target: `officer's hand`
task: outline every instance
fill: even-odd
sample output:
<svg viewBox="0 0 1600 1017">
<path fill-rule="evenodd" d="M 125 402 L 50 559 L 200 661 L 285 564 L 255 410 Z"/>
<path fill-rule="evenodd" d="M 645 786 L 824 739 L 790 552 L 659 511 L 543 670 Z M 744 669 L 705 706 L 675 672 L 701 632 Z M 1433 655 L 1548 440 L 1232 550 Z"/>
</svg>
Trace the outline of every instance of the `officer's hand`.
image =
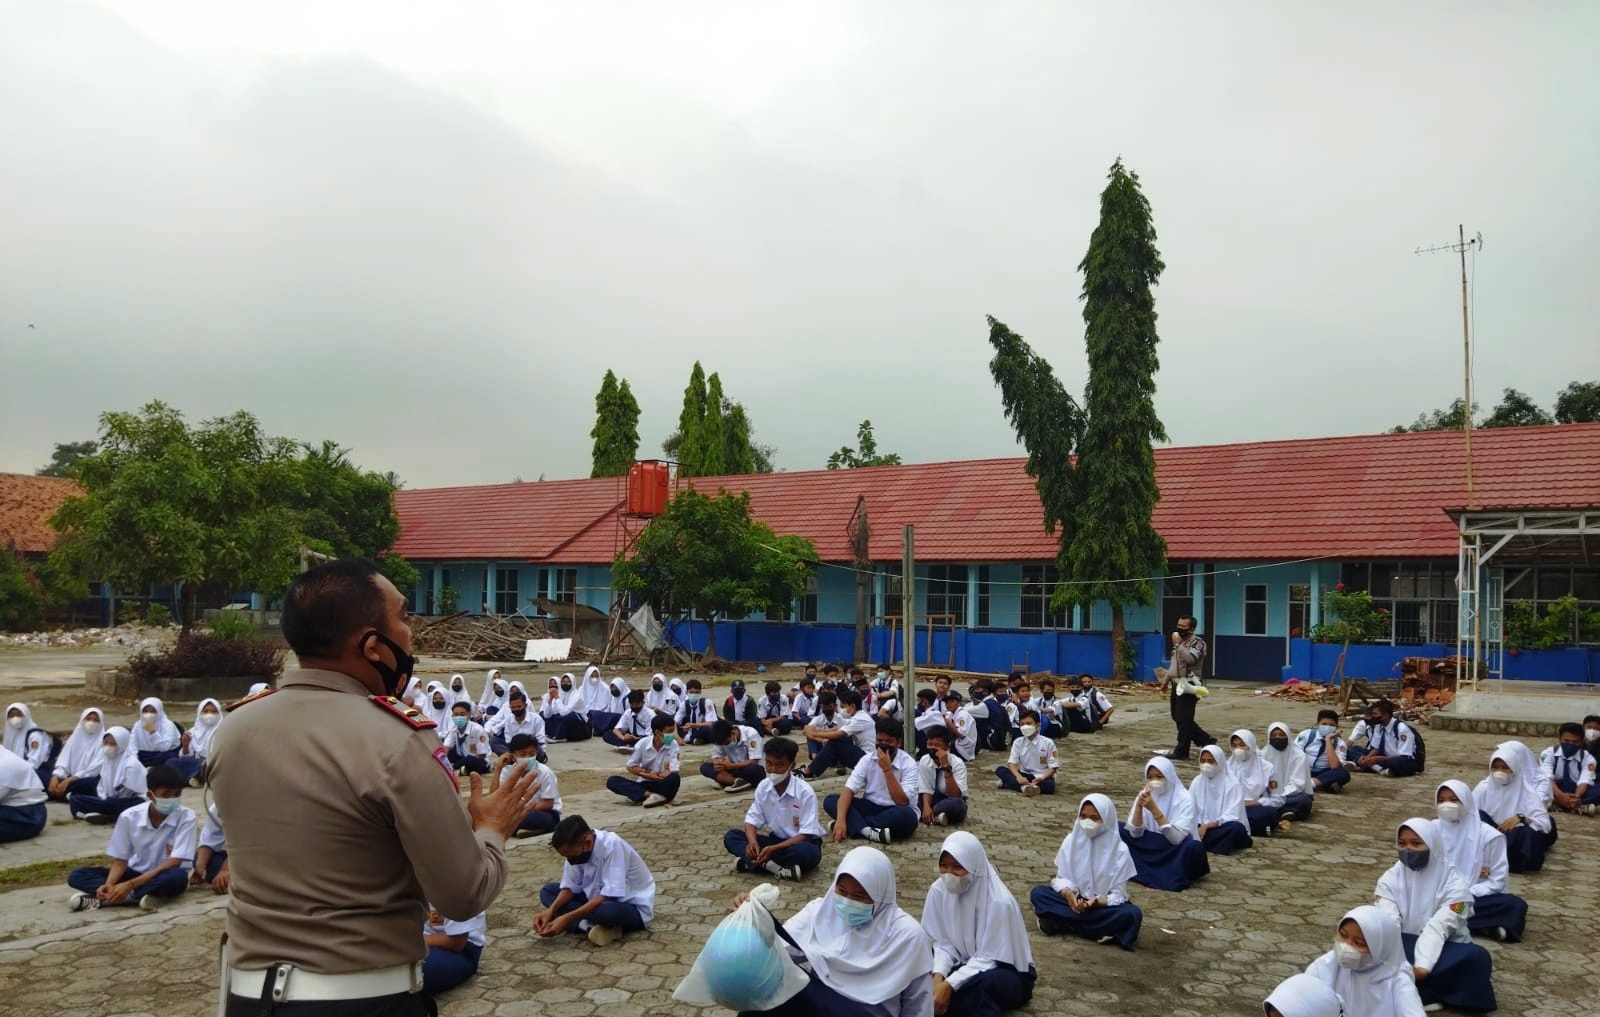
<svg viewBox="0 0 1600 1017">
<path fill-rule="evenodd" d="M 523 769 L 510 781 L 502 781 L 497 790 L 491 793 L 484 793 L 482 777 L 475 773 L 470 776 L 470 794 L 467 806 L 474 830 L 492 829 L 504 839 L 510 838 L 533 810 L 532 806 L 539 786 L 539 770 Z"/>
</svg>

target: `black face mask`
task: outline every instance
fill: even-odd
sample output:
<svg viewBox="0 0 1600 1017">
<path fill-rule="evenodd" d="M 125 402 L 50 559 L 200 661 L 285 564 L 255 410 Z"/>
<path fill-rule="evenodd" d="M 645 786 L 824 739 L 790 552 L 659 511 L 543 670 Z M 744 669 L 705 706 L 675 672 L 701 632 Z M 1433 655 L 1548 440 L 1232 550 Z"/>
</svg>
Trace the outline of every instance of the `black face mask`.
<svg viewBox="0 0 1600 1017">
<path fill-rule="evenodd" d="M 592 858 L 593 848 L 579 855 L 567 858 L 567 862 L 576 866 L 581 866 L 587 864 Z"/>
<path fill-rule="evenodd" d="M 519 707 L 513 706 L 511 711 L 514 717 L 520 719 L 524 717 L 526 713 L 526 705 Z"/>
<path fill-rule="evenodd" d="M 1421 871 L 1428 866 L 1430 855 L 1430 850 L 1399 849 L 1398 853 L 1399 861 L 1408 868 L 1414 871 Z"/>
<path fill-rule="evenodd" d="M 655 691 L 660 691 L 663 689 L 663 685 L 659 683 L 653 683 L 651 688 Z"/>
<path fill-rule="evenodd" d="M 381 678 L 386 693 L 391 697 L 397 697 L 411 679 L 416 663 L 416 658 L 382 633 L 374 629 L 362 637 L 359 647 L 364 652 L 366 641 L 374 638 L 390 649 L 397 663 L 392 667 L 379 660 L 368 662 Z"/>
<path fill-rule="evenodd" d="M 1286 738 L 1270 738 L 1269 743 L 1270 747 L 1279 751 L 1285 751 L 1288 747 L 1290 741 Z"/>
<path fill-rule="evenodd" d="M 563 692 L 570 692 L 572 687 L 570 683 L 563 682 L 560 687 Z"/>
<path fill-rule="evenodd" d="M 442 709 L 445 704 L 443 699 L 435 699 L 433 702 L 433 707 L 436 709 Z"/>
</svg>

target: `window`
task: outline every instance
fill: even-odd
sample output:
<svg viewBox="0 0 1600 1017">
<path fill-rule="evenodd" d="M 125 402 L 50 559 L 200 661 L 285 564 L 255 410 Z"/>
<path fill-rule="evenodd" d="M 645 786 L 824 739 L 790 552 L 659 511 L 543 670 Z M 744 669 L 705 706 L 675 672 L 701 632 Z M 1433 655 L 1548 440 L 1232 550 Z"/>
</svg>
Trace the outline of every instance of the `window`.
<svg viewBox="0 0 1600 1017">
<path fill-rule="evenodd" d="M 930 565 L 928 571 L 927 615 L 931 616 L 938 615 L 955 615 L 956 625 L 966 625 L 966 616 L 968 572 L 966 565 Z"/>
<path fill-rule="evenodd" d="M 554 595 L 551 599 L 559 603 L 575 603 L 578 580 L 578 570 L 574 568 L 559 568 L 554 570 L 555 584 Z"/>
<path fill-rule="evenodd" d="M 498 615 L 509 615 L 518 613 L 520 609 L 520 570 L 514 569 L 496 568 L 495 573 L 494 612 Z"/>
<path fill-rule="evenodd" d="M 1288 619 L 1291 638 L 1309 638 L 1310 596 L 1310 584 L 1289 584 L 1288 589 Z"/>
<path fill-rule="evenodd" d="M 1020 610 L 1020 623 L 1022 628 L 1037 629 L 1064 629 L 1069 627 L 1070 614 L 1066 611 L 1050 611 L 1050 601 L 1058 579 L 1058 567 L 1054 564 L 1023 565 Z"/>
<path fill-rule="evenodd" d="M 976 625 L 980 628 L 988 627 L 990 623 L 990 605 L 991 601 L 990 584 L 990 571 L 989 566 L 979 566 L 978 571 L 977 614 Z"/>
<path fill-rule="evenodd" d="M 804 591 L 800 600 L 799 622 L 816 622 L 818 618 L 819 601 L 818 586 L 818 577 L 814 574 L 807 577 Z"/>
<path fill-rule="evenodd" d="M 1192 597 L 1193 583 L 1193 578 L 1191 566 L 1187 564 L 1169 564 L 1166 573 L 1162 581 L 1162 592 L 1164 597 L 1185 598 Z"/>
<path fill-rule="evenodd" d="M 1245 584 L 1243 588 L 1244 594 L 1244 635 L 1267 635 L 1268 604 L 1266 584 Z"/>
<path fill-rule="evenodd" d="M 885 600 L 883 612 L 886 622 L 888 618 L 898 619 L 902 617 L 904 609 L 903 602 L 903 577 L 899 571 L 885 573 Z"/>
</svg>

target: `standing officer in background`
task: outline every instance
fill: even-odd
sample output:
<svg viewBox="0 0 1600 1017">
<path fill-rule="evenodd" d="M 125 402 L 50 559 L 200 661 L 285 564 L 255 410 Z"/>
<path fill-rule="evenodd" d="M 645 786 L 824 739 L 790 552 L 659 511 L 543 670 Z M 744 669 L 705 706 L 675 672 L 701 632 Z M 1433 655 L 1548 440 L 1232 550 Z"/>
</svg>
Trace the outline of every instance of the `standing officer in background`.
<svg viewBox="0 0 1600 1017">
<path fill-rule="evenodd" d="M 367 561 L 337 560 L 305 572 L 292 581 L 284 597 L 281 628 L 301 667 L 286 672 L 276 689 L 245 700 L 213 737 L 204 772 L 229 839 L 231 886 L 222 974 L 225 1017 L 422 1017 L 436 1012 L 431 999 L 420 992 L 427 902 L 448 918 L 467 921 L 487 908 L 507 879 L 504 843 L 531 811 L 538 771 L 526 770 L 495 793 L 483 795 L 481 778 L 473 774 L 466 809 L 431 722 L 394 700 L 410 680 L 415 664 L 404 596 Z"/>
<path fill-rule="evenodd" d="M 1162 687 L 1170 692 L 1169 701 L 1171 715 L 1177 727 L 1175 748 L 1165 754 L 1169 759 L 1188 760 L 1192 743 L 1201 747 L 1213 744 L 1212 737 L 1201 728 L 1195 717 L 1198 696 L 1186 687 L 1185 679 L 1201 680 L 1201 667 L 1206 651 L 1206 643 L 1194 633 L 1198 622 L 1193 616 L 1181 616 L 1177 621 L 1177 628 L 1171 635 L 1171 659 Z"/>
</svg>

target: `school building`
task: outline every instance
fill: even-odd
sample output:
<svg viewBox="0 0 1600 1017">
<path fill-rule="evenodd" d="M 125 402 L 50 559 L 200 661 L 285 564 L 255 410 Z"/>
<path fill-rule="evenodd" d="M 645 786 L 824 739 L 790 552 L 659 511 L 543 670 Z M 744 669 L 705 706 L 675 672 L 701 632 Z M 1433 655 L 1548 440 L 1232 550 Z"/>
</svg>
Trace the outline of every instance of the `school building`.
<svg viewBox="0 0 1600 1017">
<path fill-rule="evenodd" d="M 1381 645 L 1352 647 L 1346 674 L 1387 678 L 1403 656 L 1454 654 L 1458 632 L 1477 616 L 1480 590 L 1542 605 L 1572 593 L 1590 610 L 1600 609 L 1600 423 L 1476 431 L 1473 437 L 1473 492 L 1469 507 L 1464 444 L 1460 432 L 1370 435 L 1158 449 L 1155 454 L 1161 499 L 1153 522 L 1168 544 L 1169 566 L 1158 579 L 1156 603 L 1124 611 L 1140 675 L 1159 662 L 1177 615 L 1194 614 L 1210 646 L 1209 671 L 1221 677 L 1276 680 L 1291 676 L 1327 680 L 1339 647 L 1312 642 L 1326 592 L 1337 584 L 1368 591 L 1393 620 L 1391 637 Z M 724 658 L 762 661 L 847 660 L 854 648 L 857 579 L 848 529 L 860 503 L 869 520 L 871 657 L 899 660 L 889 621 L 902 613 L 902 525 L 915 525 L 916 654 L 920 663 L 994 672 L 1025 664 L 1033 670 L 1111 672 L 1110 606 L 1051 611 L 1057 541 L 1044 531 L 1040 504 L 1021 457 L 858 469 L 694 479 L 697 490 L 749 491 L 753 513 L 779 532 L 810 538 L 823 564 L 789 619 L 719 619 L 715 643 Z M 523 613 L 600 614 L 613 609 L 610 564 L 649 520 L 633 510 L 662 497 L 666 479 L 647 478 L 631 504 L 626 477 L 398 491 L 402 535 L 396 550 L 422 570 L 414 610 L 434 614 L 451 598 L 457 611 Z M 1559 553 L 1540 555 L 1540 541 L 1521 540 L 1516 554 L 1484 562 L 1485 584 L 1458 583 L 1467 508 L 1529 512 L 1571 511 L 1580 535 L 1562 537 Z M 1502 659 L 1505 677 L 1600 681 L 1600 632 L 1576 626 L 1570 647 L 1547 662 L 1530 653 Z M 704 621 L 667 622 L 667 638 L 691 649 L 705 649 Z M 1481 610 L 1498 627 L 1498 603 Z"/>
</svg>

